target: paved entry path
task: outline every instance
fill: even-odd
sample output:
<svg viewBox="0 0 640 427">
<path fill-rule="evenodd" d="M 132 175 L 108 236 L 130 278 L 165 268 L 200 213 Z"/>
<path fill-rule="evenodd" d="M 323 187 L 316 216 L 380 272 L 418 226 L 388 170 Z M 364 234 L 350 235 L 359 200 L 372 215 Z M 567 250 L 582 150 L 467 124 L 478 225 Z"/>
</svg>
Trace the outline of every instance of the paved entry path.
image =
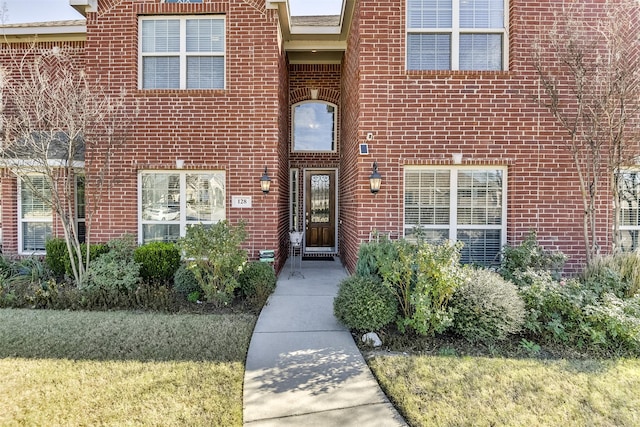
<svg viewBox="0 0 640 427">
<path fill-rule="evenodd" d="M 347 329 L 333 317 L 333 302 L 339 282 L 348 275 L 338 258 L 332 261 L 303 261 L 300 271 L 293 274 L 289 261 L 278 277 L 277 287 L 259 316 L 248 351 L 244 384 L 244 423 L 245 427 L 286 426 L 407 426 L 395 410 L 379 387 Z"/>
</svg>

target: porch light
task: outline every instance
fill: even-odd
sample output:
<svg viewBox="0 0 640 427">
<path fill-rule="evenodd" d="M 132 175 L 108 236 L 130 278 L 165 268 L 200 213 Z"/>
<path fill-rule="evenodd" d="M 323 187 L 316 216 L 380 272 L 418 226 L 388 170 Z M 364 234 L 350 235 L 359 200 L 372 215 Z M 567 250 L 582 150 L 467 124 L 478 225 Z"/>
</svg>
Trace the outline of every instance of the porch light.
<svg viewBox="0 0 640 427">
<path fill-rule="evenodd" d="M 381 180 L 382 178 L 380 174 L 378 173 L 378 169 L 377 162 L 373 162 L 373 172 L 370 176 L 369 178 L 370 184 L 370 189 L 371 193 L 375 194 L 379 192 L 381 184 Z"/>
<path fill-rule="evenodd" d="M 265 166 L 264 172 L 260 180 L 261 189 L 262 191 L 265 195 L 269 193 L 271 180 L 267 173 L 267 167 Z"/>
</svg>

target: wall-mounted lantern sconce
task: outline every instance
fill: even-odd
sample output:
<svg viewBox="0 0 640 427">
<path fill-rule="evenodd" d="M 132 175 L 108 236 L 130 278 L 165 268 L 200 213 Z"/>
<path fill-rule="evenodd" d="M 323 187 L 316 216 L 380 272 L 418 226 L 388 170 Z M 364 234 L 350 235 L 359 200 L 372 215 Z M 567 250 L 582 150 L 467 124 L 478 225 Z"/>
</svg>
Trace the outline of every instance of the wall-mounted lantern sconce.
<svg viewBox="0 0 640 427">
<path fill-rule="evenodd" d="M 371 193 L 375 194 L 379 192 L 381 184 L 381 180 L 382 178 L 380 174 L 378 173 L 378 169 L 377 162 L 373 162 L 373 172 L 370 176 L 369 178 L 370 184 L 370 189 Z"/>
<path fill-rule="evenodd" d="M 267 167 L 265 166 L 264 172 L 260 180 L 261 189 L 262 191 L 265 195 L 269 193 L 270 189 L 271 180 L 267 173 Z"/>
</svg>

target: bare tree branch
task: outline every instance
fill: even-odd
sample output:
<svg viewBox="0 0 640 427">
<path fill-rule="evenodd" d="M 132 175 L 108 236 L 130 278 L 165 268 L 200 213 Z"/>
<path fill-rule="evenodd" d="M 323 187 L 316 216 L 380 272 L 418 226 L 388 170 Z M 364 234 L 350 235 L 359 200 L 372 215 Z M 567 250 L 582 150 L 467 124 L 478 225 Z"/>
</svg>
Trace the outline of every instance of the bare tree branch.
<svg viewBox="0 0 640 427">
<path fill-rule="evenodd" d="M 630 164 L 639 152 L 638 127 L 640 123 L 640 48 L 638 26 L 639 3 L 635 0 L 608 0 L 595 6 L 589 2 L 574 2 L 562 3 L 562 9 L 548 31 L 540 35 L 534 43 L 533 64 L 539 78 L 540 92 L 535 99 L 554 116 L 569 135 L 567 147 L 571 154 L 579 182 L 584 207 L 583 236 L 588 263 L 600 250 L 597 233 L 603 220 L 597 209 L 602 183 L 609 183 L 609 189 L 614 199 L 613 249 L 617 250 L 619 243 L 620 196 L 618 178 L 621 168 Z"/>
<path fill-rule="evenodd" d="M 4 67 L 0 73 L 0 87 L 3 97 L 2 114 L 3 138 L 0 155 L 16 176 L 55 213 L 54 219 L 60 222 L 70 258 L 80 261 L 71 263 L 76 283 L 82 283 L 89 264 L 89 239 L 93 214 L 107 188 L 112 184 L 109 171 L 111 151 L 115 144 L 122 143 L 137 111 L 136 105 L 127 104 L 125 92 L 113 97 L 96 82 L 90 82 L 79 64 L 77 52 L 56 48 L 42 51 L 35 42 L 29 51 L 15 56 L 12 64 Z M 76 176 L 84 176 L 85 182 L 91 183 L 90 204 L 85 204 L 87 247 L 83 253 L 76 221 L 75 202 Z M 31 176 L 44 176 L 51 194 L 42 195 L 41 189 L 32 181 Z M 85 156 L 90 146 L 94 154 L 89 160 L 92 167 L 85 168 Z"/>
</svg>

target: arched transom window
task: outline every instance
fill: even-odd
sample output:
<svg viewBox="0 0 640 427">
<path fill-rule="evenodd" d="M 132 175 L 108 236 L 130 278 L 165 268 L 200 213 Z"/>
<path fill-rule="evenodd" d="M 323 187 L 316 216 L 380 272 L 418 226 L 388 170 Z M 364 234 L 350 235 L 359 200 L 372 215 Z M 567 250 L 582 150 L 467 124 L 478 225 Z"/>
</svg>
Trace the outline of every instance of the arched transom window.
<svg viewBox="0 0 640 427">
<path fill-rule="evenodd" d="M 292 150 L 295 152 L 332 152 L 336 151 L 336 115 L 337 108 L 335 104 L 321 101 L 306 101 L 296 104 L 292 108 L 292 135 L 293 139 L 292 144 Z"/>
</svg>

